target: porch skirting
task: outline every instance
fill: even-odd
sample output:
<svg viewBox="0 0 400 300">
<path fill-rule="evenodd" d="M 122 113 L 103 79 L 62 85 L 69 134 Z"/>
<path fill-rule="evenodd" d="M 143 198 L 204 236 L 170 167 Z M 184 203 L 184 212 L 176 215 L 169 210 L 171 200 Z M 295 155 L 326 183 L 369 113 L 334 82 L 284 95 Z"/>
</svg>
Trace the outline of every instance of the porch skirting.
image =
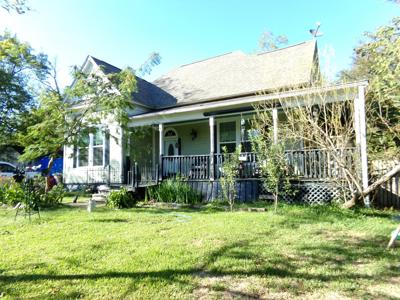
<svg viewBox="0 0 400 300">
<path fill-rule="evenodd" d="M 294 184 L 293 185 L 295 192 L 294 196 L 285 196 L 281 201 L 292 203 L 319 204 L 329 203 L 343 198 L 346 191 L 344 188 L 332 183 L 324 182 L 310 182 L 302 181 Z M 255 179 L 251 180 L 247 179 L 237 180 L 237 202 L 249 202 L 261 199 L 271 199 L 271 194 L 264 190 L 261 180 Z M 206 180 L 202 181 L 188 181 L 188 183 L 193 189 L 198 191 L 202 196 L 203 201 L 207 202 L 216 201 L 221 198 L 222 193 L 220 181 L 218 180 L 213 181 Z"/>
</svg>

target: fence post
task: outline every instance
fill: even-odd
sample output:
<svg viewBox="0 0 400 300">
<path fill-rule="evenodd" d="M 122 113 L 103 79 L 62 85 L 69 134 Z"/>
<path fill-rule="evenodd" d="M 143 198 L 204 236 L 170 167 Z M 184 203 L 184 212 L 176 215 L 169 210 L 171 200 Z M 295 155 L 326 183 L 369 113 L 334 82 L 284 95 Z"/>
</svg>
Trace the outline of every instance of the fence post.
<svg viewBox="0 0 400 300">
<path fill-rule="evenodd" d="M 157 163 L 155 166 L 155 181 L 157 185 L 159 182 L 159 166 Z"/>
</svg>

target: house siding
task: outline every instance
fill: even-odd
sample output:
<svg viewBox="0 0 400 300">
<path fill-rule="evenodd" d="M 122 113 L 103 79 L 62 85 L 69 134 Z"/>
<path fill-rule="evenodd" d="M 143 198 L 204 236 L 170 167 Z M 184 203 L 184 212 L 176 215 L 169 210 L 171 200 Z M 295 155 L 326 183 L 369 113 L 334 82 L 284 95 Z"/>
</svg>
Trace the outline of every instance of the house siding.
<svg viewBox="0 0 400 300">
<path fill-rule="evenodd" d="M 209 127 L 207 122 L 203 122 L 201 123 L 186 124 L 174 126 L 173 125 L 169 126 L 177 130 L 178 136 L 181 140 L 181 155 L 191 155 L 210 154 L 210 144 Z M 193 139 L 191 134 L 192 130 L 196 131 L 197 135 L 195 139 Z"/>
</svg>

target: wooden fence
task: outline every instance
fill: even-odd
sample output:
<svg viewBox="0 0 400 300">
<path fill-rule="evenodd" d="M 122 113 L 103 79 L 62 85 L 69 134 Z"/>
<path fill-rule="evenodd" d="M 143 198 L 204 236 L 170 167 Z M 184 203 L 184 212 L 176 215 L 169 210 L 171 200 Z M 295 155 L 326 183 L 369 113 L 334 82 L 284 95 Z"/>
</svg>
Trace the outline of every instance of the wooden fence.
<svg viewBox="0 0 400 300">
<path fill-rule="evenodd" d="M 374 203 L 376 207 L 383 208 L 391 208 L 400 209 L 400 172 L 393 177 L 388 181 L 382 185 L 378 188 L 374 195 Z"/>
</svg>

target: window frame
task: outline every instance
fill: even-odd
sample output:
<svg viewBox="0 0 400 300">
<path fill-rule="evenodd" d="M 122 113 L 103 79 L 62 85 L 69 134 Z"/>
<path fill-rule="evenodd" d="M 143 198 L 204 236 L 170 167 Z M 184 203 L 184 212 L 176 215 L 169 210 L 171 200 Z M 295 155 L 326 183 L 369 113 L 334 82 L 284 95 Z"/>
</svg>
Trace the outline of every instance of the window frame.
<svg viewBox="0 0 400 300">
<path fill-rule="evenodd" d="M 102 143 L 97 145 L 94 144 L 95 138 L 96 133 L 89 133 L 89 141 L 88 146 L 84 147 L 76 147 L 76 150 L 74 158 L 75 162 L 75 168 L 101 167 L 100 168 L 105 166 L 106 156 L 106 134 L 103 128 L 99 127 L 96 127 L 96 130 L 99 130 L 101 133 Z M 102 150 L 102 163 L 97 165 L 94 164 L 94 149 L 97 148 L 101 148 Z M 80 153 L 81 149 L 87 149 L 88 153 L 87 158 L 87 165 L 80 165 L 80 159 L 79 161 Z"/>
<path fill-rule="evenodd" d="M 252 118 L 252 115 L 244 115 L 246 116 L 241 115 L 243 116 L 238 116 L 226 117 L 218 119 L 216 119 L 217 131 L 217 147 L 216 152 L 217 154 L 221 154 L 221 144 L 226 144 L 231 143 L 233 144 L 235 142 L 222 142 L 221 139 L 220 134 L 220 128 L 222 123 L 226 123 L 235 122 L 235 136 L 236 140 L 235 143 L 235 147 L 237 147 L 242 143 L 241 136 L 241 121 L 243 118 L 246 122 Z M 247 142 L 250 140 L 245 140 L 242 142 Z M 241 152 L 245 153 L 244 151 Z"/>
</svg>

